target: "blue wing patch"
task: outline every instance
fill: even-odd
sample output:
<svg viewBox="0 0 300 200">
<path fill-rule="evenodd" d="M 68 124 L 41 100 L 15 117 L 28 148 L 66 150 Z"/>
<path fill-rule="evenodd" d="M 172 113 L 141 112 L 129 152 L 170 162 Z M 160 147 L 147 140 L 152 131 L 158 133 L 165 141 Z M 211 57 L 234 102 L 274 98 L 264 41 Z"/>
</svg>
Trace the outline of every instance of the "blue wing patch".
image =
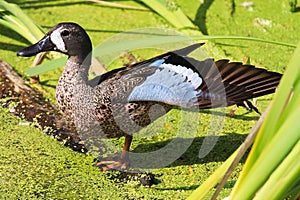
<svg viewBox="0 0 300 200">
<path fill-rule="evenodd" d="M 154 66 L 158 67 L 159 66 L 165 62 L 165 59 L 158 59 L 160 60 L 156 60 L 149 65 L 150 66 Z"/>
</svg>

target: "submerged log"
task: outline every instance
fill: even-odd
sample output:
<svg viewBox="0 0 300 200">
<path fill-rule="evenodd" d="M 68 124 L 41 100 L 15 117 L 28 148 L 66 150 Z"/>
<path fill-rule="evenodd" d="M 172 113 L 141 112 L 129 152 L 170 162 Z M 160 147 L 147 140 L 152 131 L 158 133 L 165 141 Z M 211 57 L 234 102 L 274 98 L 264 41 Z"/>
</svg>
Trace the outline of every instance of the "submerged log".
<svg viewBox="0 0 300 200">
<path fill-rule="evenodd" d="M 67 127 L 65 122 L 60 113 L 55 105 L 45 98 L 43 96 L 40 92 L 32 88 L 25 83 L 24 79 L 17 74 L 10 65 L 0 60 L 0 99 L 2 99 L 2 107 L 10 107 L 10 112 L 14 114 L 40 128 L 46 133 L 55 137 L 59 141 L 64 141 L 64 144 L 69 147 L 76 151 L 85 152 L 86 150 L 82 144 L 80 144 L 80 140 L 76 133 L 70 131 Z"/>
</svg>

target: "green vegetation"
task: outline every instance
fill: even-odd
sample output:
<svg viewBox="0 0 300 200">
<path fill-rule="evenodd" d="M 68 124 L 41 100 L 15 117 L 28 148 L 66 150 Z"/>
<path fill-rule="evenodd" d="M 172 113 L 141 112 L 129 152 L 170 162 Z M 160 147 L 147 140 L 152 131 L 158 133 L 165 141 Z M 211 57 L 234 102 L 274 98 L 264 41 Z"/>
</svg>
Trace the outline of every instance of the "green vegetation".
<svg viewBox="0 0 300 200">
<path fill-rule="evenodd" d="M 29 126 L 25 126 L 21 120 L 0 107 L 0 199 L 32 199 L 37 198 L 50 199 L 185 199 L 202 183 L 237 149 L 256 122 L 259 116 L 255 113 L 248 113 L 241 107 L 234 117 L 227 117 L 216 146 L 205 158 L 198 158 L 199 149 L 208 131 L 211 115 L 209 111 L 203 111 L 200 115 L 201 119 L 197 135 L 192 145 L 182 157 L 166 168 L 151 170 L 155 175 L 159 183 L 149 188 L 141 186 L 134 181 L 115 183 L 119 180 L 109 178 L 115 173 L 106 173 L 100 172 L 92 166 L 94 161 L 93 157 L 74 152 L 55 141 L 36 128 Z M 290 13 L 289 1 L 254 1 L 252 5 L 244 5 L 244 1 L 235 1 L 236 6 L 233 13 L 231 1 L 199 1 L 194 0 L 190 1 L 176 0 L 182 10 L 198 27 L 204 35 L 239 36 L 247 36 L 293 44 L 297 44 L 300 38 L 300 28 L 299 13 Z M 74 21 L 82 25 L 88 32 L 94 45 L 98 44 L 117 33 L 138 28 L 153 27 L 163 27 L 172 28 L 172 25 L 153 12 L 148 11 L 114 8 L 81 1 L 27 1 L 8 1 L 16 3 L 36 22 L 45 30 L 62 21 Z M 229 58 L 235 61 L 241 61 L 246 57 L 251 58 L 251 64 L 283 73 L 295 48 L 264 43 L 239 40 L 214 39 L 208 46 L 214 49 L 213 55 L 216 59 L 223 58 Z M 180 111 L 174 110 L 162 120 L 162 128 L 156 129 L 158 133 L 148 138 L 134 138 L 132 148 L 135 152 L 143 152 L 162 147 L 177 133 Z M 33 58 L 19 58 L 15 56 L 16 51 L 29 44 L 17 34 L 6 28 L 0 27 L 0 58 L 9 63 L 21 74 L 31 63 Z M 62 69 L 57 69 L 41 75 L 42 91 L 54 102 L 54 95 L 55 85 Z M 222 197 L 228 196 L 238 177 L 245 159 L 243 159 L 231 176 L 221 193 Z M 258 100 L 259 108 L 262 112 L 266 108 L 273 95 L 269 95 Z M 144 59 L 155 55 L 145 51 L 138 51 L 133 54 L 139 58 Z M 122 3 L 135 6 L 141 6 L 137 2 L 129 1 L 122 1 Z M 124 139 L 114 140 L 117 145 L 122 146 Z M 184 33 L 195 35 L 197 31 L 190 30 Z"/>
<path fill-rule="evenodd" d="M 299 142 L 300 138 L 299 132 L 300 128 L 297 122 L 299 115 L 299 108 L 298 104 L 300 96 L 299 88 L 300 72 L 300 61 L 299 57 L 300 51 L 300 46 L 299 44 L 289 64 L 278 90 L 273 103 L 267 116 L 262 125 L 262 127 L 259 131 L 251 152 L 248 158 L 243 171 L 231 195 L 234 198 L 238 199 L 246 196 L 251 199 L 256 193 L 256 199 L 283 199 L 292 194 L 294 197 L 300 194 L 299 189 L 299 185 L 300 161 L 298 157 L 300 150 Z M 252 179 L 256 174 L 262 174 L 258 179 Z"/>
</svg>

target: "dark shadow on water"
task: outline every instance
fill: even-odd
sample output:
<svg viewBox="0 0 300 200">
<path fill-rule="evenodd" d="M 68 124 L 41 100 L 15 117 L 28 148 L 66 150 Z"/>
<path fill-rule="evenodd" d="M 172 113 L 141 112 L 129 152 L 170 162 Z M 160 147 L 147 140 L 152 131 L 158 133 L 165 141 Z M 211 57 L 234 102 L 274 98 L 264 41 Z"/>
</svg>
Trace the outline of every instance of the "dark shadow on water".
<svg viewBox="0 0 300 200">
<path fill-rule="evenodd" d="M 247 135 L 244 135 L 235 133 L 231 133 L 224 136 L 216 136 L 196 137 L 192 143 L 189 147 L 178 159 L 173 162 L 170 166 L 176 166 L 187 165 L 200 164 L 214 162 L 222 162 L 226 160 L 242 143 L 245 139 Z M 158 150 L 162 148 L 172 141 L 170 140 L 166 141 L 139 145 L 132 151 L 135 153 L 144 153 L 153 151 Z M 199 153 L 200 149 L 205 150 L 207 147 L 212 149 L 206 153 L 208 154 L 200 158 L 199 157 Z M 157 158 L 157 160 L 152 162 L 159 162 L 161 158 Z M 184 143 L 186 139 L 181 138 L 182 142 Z M 245 161 L 243 158 L 241 162 Z"/>
<path fill-rule="evenodd" d="M 239 44 L 231 44 L 218 42 L 214 42 L 215 45 L 220 46 L 233 47 L 244 48 L 248 48 L 250 47 L 245 45 Z"/>
<path fill-rule="evenodd" d="M 198 9 L 195 17 L 194 22 L 198 27 L 202 34 L 207 35 L 208 35 L 208 33 L 206 23 L 206 15 L 209 8 L 213 2 L 215 0 L 204 0 L 204 1 L 200 6 Z"/>
<path fill-rule="evenodd" d="M 296 7 L 292 12 L 293 13 L 300 12 L 300 7 Z"/>
<path fill-rule="evenodd" d="M 164 167 L 188 166 L 196 164 L 201 164 L 219 162 L 224 162 L 242 143 L 245 139 L 246 135 L 239 134 L 235 133 L 229 133 L 226 135 L 220 136 L 216 136 L 196 137 L 192 143 L 189 147 L 179 158 L 169 165 Z M 143 153 L 152 152 L 160 149 L 166 146 L 172 140 L 167 140 L 167 141 L 151 143 L 143 144 L 138 145 L 132 152 L 137 153 Z M 199 183 L 194 185 L 173 187 L 155 188 L 158 190 L 194 190 L 199 187 Z M 206 156 L 199 158 L 199 151 L 202 147 L 202 144 L 205 148 L 205 146 L 213 147 Z M 157 179 L 161 174 L 150 174 L 154 177 L 150 180 L 155 180 L 155 184 L 159 184 L 161 182 L 161 178 Z M 136 173 L 135 168 L 129 168 L 128 171 L 124 172 L 125 175 L 130 177 L 132 174 Z M 151 163 L 158 162 L 164 162 L 163 157 L 167 155 L 162 155 L 162 159 L 158 156 L 150 161 Z M 228 181 L 225 186 L 225 188 L 232 188 L 235 182 L 236 181 Z M 248 150 L 239 163 L 244 163 L 249 152 Z M 147 174 L 142 167 L 137 170 L 142 174 Z M 121 153 L 116 153 L 113 158 L 118 159 Z M 189 139 L 179 138 L 183 143 Z M 114 178 L 114 181 L 120 181 L 117 173 L 117 178 Z M 207 143 L 207 139 L 213 142 L 211 144 Z M 149 167 L 145 170 L 148 171 Z"/>
<path fill-rule="evenodd" d="M 247 110 L 243 108 L 239 108 L 237 109 L 242 109 L 246 111 L 242 114 L 234 114 L 233 116 L 229 116 L 227 112 L 226 117 L 231 118 L 243 120 L 250 121 L 254 120 L 258 120 L 260 116 L 260 115 L 257 114 L 256 116 L 248 116 L 246 115 L 252 112 L 255 112 L 253 111 L 247 111 Z M 224 116 L 224 113 L 222 112 L 211 110 L 201 110 L 201 113 L 211 114 L 220 116 Z"/>
</svg>

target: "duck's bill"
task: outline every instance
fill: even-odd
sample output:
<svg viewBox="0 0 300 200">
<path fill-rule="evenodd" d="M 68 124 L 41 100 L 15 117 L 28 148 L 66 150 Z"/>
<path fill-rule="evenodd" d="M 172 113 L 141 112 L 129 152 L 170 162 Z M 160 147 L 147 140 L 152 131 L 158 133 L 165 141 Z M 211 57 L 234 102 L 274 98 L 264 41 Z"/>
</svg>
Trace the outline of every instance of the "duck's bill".
<svg viewBox="0 0 300 200">
<path fill-rule="evenodd" d="M 38 42 L 37 43 L 23 49 L 17 52 L 17 56 L 21 56 L 28 57 L 33 56 L 41 52 L 49 51 L 54 50 L 55 46 L 51 41 L 49 36 L 47 35 Z"/>
</svg>

